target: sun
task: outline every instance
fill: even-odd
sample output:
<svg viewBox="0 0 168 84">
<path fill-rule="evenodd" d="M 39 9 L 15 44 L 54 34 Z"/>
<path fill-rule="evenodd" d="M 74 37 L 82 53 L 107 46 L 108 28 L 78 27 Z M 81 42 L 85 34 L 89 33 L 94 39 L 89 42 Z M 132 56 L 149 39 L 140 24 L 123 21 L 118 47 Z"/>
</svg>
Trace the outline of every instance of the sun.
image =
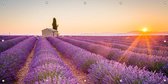
<svg viewBox="0 0 168 84">
<path fill-rule="evenodd" d="M 147 27 L 144 27 L 144 29 L 143 27 L 141 31 L 144 32 L 148 32 L 149 31 Z"/>
</svg>

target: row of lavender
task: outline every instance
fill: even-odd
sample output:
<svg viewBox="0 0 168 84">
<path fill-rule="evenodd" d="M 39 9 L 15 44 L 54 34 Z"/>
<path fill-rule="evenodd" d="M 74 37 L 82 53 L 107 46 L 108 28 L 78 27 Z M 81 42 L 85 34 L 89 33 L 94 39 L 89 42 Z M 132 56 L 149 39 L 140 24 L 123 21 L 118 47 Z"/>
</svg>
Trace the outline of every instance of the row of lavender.
<svg viewBox="0 0 168 84">
<path fill-rule="evenodd" d="M 73 38 L 79 40 L 81 40 L 94 43 L 103 45 L 108 47 L 121 49 L 122 50 L 128 50 L 126 49 L 131 48 L 130 51 L 132 51 L 136 53 L 139 53 L 151 55 L 164 56 L 166 55 L 167 57 L 168 51 L 167 52 L 168 49 L 163 48 L 160 44 L 159 50 L 157 46 L 157 49 L 152 49 L 151 45 L 154 45 L 150 43 L 150 47 L 151 47 L 149 52 L 147 48 L 140 48 L 136 46 L 133 46 L 133 48 L 129 42 L 129 45 L 127 45 L 119 42 L 124 42 L 127 40 L 125 39 L 120 41 L 119 39 L 115 39 L 116 42 L 111 41 L 113 42 L 106 42 L 102 40 L 101 41 L 99 37 L 97 41 L 96 39 L 95 41 L 96 37 L 93 39 L 89 37 L 70 37 L 68 38 Z M 147 45 L 149 45 L 145 43 L 147 42 L 141 43 L 138 42 L 140 41 L 136 42 L 140 44 L 143 45 L 141 44 Z M 141 40 L 143 39 L 138 39 Z M 111 39 L 113 39 L 112 37 Z M 156 44 L 155 45 L 156 47 Z"/>
<path fill-rule="evenodd" d="M 146 43 L 147 39 L 149 41 L 151 45 L 155 45 L 156 46 L 151 46 L 153 50 L 154 49 L 159 50 L 157 49 L 167 50 L 168 48 L 164 47 L 163 45 L 165 42 L 164 41 L 168 40 L 168 36 L 109 36 L 101 37 L 103 36 L 98 37 L 94 36 L 85 36 L 87 37 L 83 36 L 82 37 L 78 36 L 75 36 L 77 37 L 73 37 L 71 38 L 76 38 L 89 39 L 87 40 L 91 39 L 97 41 L 101 41 L 109 43 L 117 43 L 126 45 L 130 46 L 135 40 L 138 40 L 138 43 L 137 47 L 140 48 L 145 48 L 147 47 L 145 43 Z"/>
<path fill-rule="evenodd" d="M 151 47 L 155 48 L 153 49 L 158 49 L 158 48 L 163 46 L 165 43 L 165 42 L 163 41 L 168 40 L 168 36 L 166 35 L 156 35 L 158 36 L 149 35 L 147 36 L 142 35 L 138 36 L 81 36 L 83 37 L 79 36 L 73 37 L 74 38 L 79 38 L 88 39 L 92 39 L 98 41 L 110 42 L 114 43 L 118 43 L 127 45 L 131 45 L 132 42 L 136 40 L 138 39 L 136 38 L 140 38 L 142 40 L 139 40 L 137 47 L 141 48 L 145 48 L 146 46 L 146 44 L 144 44 L 147 40 L 149 41 L 151 45 L 156 45 Z"/>
<path fill-rule="evenodd" d="M 55 50 L 48 41 L 44 38 L 39 38 L 34 52 L 35 52 L 33 59 L 29 68 L 29 71 L 27 75 L 24 80 L 25 84 L 78 84 L 77 80 L 76 79 L 72 74 L 72 73 L 69 68 L 65 65 L 58 55 Z"/>
<path fill-rule="evenodd" d="M 0 35 L 0 41 L 1 43 L 3 39 L 4 41 L 12 39 L 15 38 L 20 36 L 16 36 L 4 35 Z"/>
<path fill-rule="evenodd" d="M 147 71 L 143 69 L 139 69 L 138 67 L 133 67 L 131 66 L 127 67 L 126 65 L 110 60 L 112 61 L 107 60 L 101 56 L 90 52 L 85 50 L 81 48 L 68 43 L 63 41 L 56 38 L 49 37 L 48 40 L 62 53 L 69 58 L 74 61 L 74 62 L 78 67 L 80 69 L 84 71 L 84 72 L 88 72 L 88 76 L 91 82 L 95 84 L 164 84 L 168 83 L 168 78 L 162 75 L 163 74 L 154 73 Z"/>
<path fill-rule="evenodd" d="M 160 50 L 150 49 L 150 50 L 149 52 L 147 48 L 139 48 L 135 46 L 133 47 L 126 45 L 118 43 L 113 43 L 105 42 L 97 41 L 89 39 L 90 40 L 86 39 L 78 38 L 76 39 L 81 40 L 93 43 L 98 44 L 100 44 L 108 47 L 121 49 L 122 50 L 127 50 L 128 48 L 132 48 L 128 51 L 132 51 L 136 53 L 139 53 L 151 55 L 163 56 L 167 56 L 168 52 L 167 50 Z"/>
<path fill-rule="evenodd" d="M 168 63 L 168 59 L 167 57 L 153 56 L 149 56 L 145 54 L 141 54 L 128 51 L 126 52 L 119 49 L 114 48 L 110 48 L 105 46 L 100 45 L 87 42 L 83 41 L 76 40 L 67 38 L 65 37 L 61 37 L 63 38 L 59 38 L 65 41 L 73 44 L 74 45 L 78 46 L 87 50 L 94 53 L 101 55 L 110 60 L 114 60 L 122 63 L 125 62 L 127 66 L 128 65 L 132 65 L 137 66 L 143 68 L 141 67 L 145 67 L 149 70 L 155 71 L 155 70 L 159 72 L 162 68 L 162 72 L 166 74 L 167 74 L 167 71 L 164 70 L 164 65 L 165 67 Z"/>
<path fill-rule="evenodd" d="M 36 38 L 34 37 L 29 37 L 29 38 L 19 43 L 13 47 L 5 51 L 0 54 L 0 80 L 3 80 L 0 82 L 5 82 L 6 84 L 10 84 L 15 81 L 17 80 L 17 73 L 21 68 L 25 62 L 25 61 L 27 57 L 31 51 L 33 47 L 36 40 Z M 27 45 L 28 44 L 30 45 Z"/>
<path fill-rule="evenodd" d="M 23 36 L 21 37 L 17 37 L 6 41 L 0 42 L 0 53 L 12 47 L 18 43 L 26 39 L 27 38 L 29 38 L 27 36 Z"/>
</svg>

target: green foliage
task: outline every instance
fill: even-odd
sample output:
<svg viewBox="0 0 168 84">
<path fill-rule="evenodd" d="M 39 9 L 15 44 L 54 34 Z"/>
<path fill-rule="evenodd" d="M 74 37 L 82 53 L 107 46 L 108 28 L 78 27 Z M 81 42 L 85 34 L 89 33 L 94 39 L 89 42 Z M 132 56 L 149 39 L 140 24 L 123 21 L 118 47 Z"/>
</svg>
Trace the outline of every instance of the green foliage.
<svg viewBox="0 0 168 84">
<path fill-rule="evenodd" d="M 114 58 L 115 53 L 114 52 L 110 52 L 107 57 L 107 59 L 112 60 L 113 56 Z"/>
<path fill-rule="evenodd" d="M 165 65 L 161 62 L 154 62 L 152 66 L 150 67 L 149 68 L 150 71 L 158 71 Z"/>
<path fill-rule="evenodd" d="M 89 70 L 90 65 L 95 63 L 97 61 L 91 60 L 87 60 L 82 66 L 82 70 L 87 73 L 88 68 Z"/>
<path fill-rule="evenodd" d="M 56 18 L 53 18 L 53 24 L 52 22 L 53 29 L 57 30 L 58 26 L 56 20 Z"/>
</svg>

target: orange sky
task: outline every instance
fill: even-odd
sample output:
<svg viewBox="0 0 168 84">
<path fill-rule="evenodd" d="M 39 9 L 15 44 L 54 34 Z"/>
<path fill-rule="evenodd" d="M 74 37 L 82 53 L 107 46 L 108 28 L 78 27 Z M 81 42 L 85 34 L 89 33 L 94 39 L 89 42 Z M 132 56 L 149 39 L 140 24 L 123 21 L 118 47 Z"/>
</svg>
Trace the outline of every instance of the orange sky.
<svg viewBox="0 0 168 84">
<path fill-rule="evenodd" d="M 150 31 L 168 32 L 168 24 L 167 26 L 168 18 L 168 2 L 167 0 L 70 0 L 34 0 L 17 0 L 17 2 L 13 0 L 1 0 L 0 3 L 0 34 L 35 34 L 40 35 L 42 29 L 51 27 L 53 17 L 56 17 L 59 25 L 58 31 L 62 34 L 72 34 L 99 33 L 103 34 L 108 33 L 124 33 L 132 31 L 136 31 L 139 30 L 144 27 L 148 27 Z M 120 4 L 120 1 L 121 1 L 122 4 Z M 86 4 L 83 3 L 86 2 Z"/>
</svg>

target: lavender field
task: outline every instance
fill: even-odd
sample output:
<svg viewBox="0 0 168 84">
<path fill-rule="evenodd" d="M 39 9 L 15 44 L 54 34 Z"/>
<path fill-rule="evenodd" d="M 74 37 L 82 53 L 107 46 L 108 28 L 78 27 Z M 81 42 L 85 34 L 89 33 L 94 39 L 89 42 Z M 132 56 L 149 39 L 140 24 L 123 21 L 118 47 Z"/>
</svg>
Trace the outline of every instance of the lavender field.
<svg viewBox="0 0 168 84">
<path fill-rule="evenodd" d="M 139 36 L 66 36 L 52 37 L 30 36 L 2 36 L 1 34 L 0 39 L 0 84 L 168 84 L 168 36 L 164 35 L 146 36 L 145 35 Z"/>
</svg>

